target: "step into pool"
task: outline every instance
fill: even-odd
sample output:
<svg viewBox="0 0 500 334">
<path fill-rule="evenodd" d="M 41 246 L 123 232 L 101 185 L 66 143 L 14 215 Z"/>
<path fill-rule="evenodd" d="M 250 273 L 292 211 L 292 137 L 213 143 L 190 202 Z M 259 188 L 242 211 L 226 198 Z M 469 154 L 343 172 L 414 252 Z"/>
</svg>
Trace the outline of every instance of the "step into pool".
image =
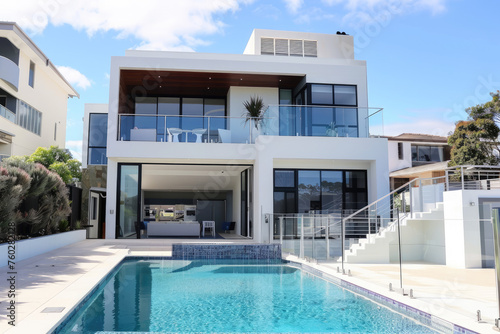
<svg viewBox="0 0 500 334">
<path fill-rule="evenodd" d="M 284 332 L 309 333 L 437 333 L 431 329 L 355 294 L 279 261 L 203 260 L 129 260 L 122 263 L 78 310 L 55 332 L 60 333 L 101 333 L 124 332 L 147 333 L 280 333 Z"/>
</svg>

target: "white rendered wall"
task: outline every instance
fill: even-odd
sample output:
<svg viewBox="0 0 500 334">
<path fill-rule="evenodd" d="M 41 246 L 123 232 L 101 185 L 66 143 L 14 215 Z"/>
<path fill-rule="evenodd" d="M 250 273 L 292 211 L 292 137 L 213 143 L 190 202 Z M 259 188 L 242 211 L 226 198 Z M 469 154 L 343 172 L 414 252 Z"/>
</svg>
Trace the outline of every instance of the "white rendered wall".
<svg viewBox="0 0 500 334">
<path fill-rule="evenodd" d="M 248 101 L 252 97 L 257 96 L 262 98 L 266 107 L 270 105 L 277 105 L 279 102 L 279 88 L 273 88 L 243 87 L 230 87 L 227 98 L 228 116 L 235 117 L 243 117 L 241 118 L 229 118 L 229 127 L 228 127 L 231 132 L 232 142 L 244 143 L 246 138 L 249 137 L 250 128 L 254 136 L 256 133 L 253 124 L 248 123 L 244 124 L 244 118 L 246 114 L 246 110 L 243 105 L 243 101 Z"/>
<path fill-rule="evenodd" d="M 24 240 L 16 241 L 16 261 L 24 260 L 50 251 L 61 247 L 81 241 L 86 240 L 86 230 L 77 230 L 73 231 L 38 237 Z M 8 254 L 8 244 L 2 244 L 0 247 L 0 251 L 4 254 Z M 4 256 L 0 261 L 0 267 L 7 265 L 8 256 Z"/>
<path fill-rule="evenodd" d="M 391 172 L 405 168 L 409 168 L 412 167 L 411 150 L 411 142 L 406 142 L 388 141 L 389 168 L 389 172 Z M 403 158 L 404 159 L 400 160 L 398 154 L 398 143 L 403 143 Z"/>
<path fill-rule="evenodd" d="M 283 31 L 259 29 L 255 29 L 252 34 L 243 53 L 246 54 L 260 55 L 261 51 L 261 38 L 272 38 L 293 39 L 317 41 L 317 58 L 354 59 L 353 37 L 348 35 L 338 35 L 315 33 L 301 32 Z"/>
<path fill-rule="evenodd" d="M 446 248 L 446 264 L 450 266 L 461 268 L 481 268 L 482 264 L 481 249 L 480 223 L 479 218 L 479 198 L 500 198 L 500 190 L 456 190 L 444 192 L 444 209 Z"/>
</svg>

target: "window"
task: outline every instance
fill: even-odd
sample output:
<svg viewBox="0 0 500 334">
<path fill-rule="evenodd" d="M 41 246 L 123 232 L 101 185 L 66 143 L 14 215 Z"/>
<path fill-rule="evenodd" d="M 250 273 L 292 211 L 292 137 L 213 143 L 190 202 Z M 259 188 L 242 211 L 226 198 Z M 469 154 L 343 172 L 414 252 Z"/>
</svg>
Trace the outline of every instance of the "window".
<svg viewBox="0 0 500 334">
<path fill-rule="evenodd" d="M 368 200 L 367 177 L 367 172 L 363 170 L 294 170 L 274 169 L 274 213 L 309 213 L 314 210 L 317 213 L 338 213 L 342 210 L 347 210 L 359 209 L 365 206 Z"/>
<path fill-rule="evenodd" d="M 89 114 L 88 158 L 87 160 L 89 165 L 107 165 L 107 156 L 106 158 L 107 150 L 107 129 L 108 119 L 107 114 L 95 113 Z"/>
<path fill-rule="evenodd" d="M 30 61 L 29 78 L 29 83 L 28 81 L 29 86 L 33 87 L 34 88 L 35 70 L 35 64 L 31 61 Z"/>
<path fill-rule="evenodd" d="M 401 142 L 396 143 L 398 144 L 398 158 L 399 160 L 403 160 L 404 159 L 403 148 L 403 143 Z"/>
<path fill-rule="evenodd" d="M 439 162 L 443 161 L 443 151 L 441 147 L 435 146 L 411 145 L 412 155 L 412 161 L 417 162 Z"/>
<path fill-rule="evenodd" d="M 54 126 L 54 141 L 58 140 L 57 139 L 57 123 L 55 123 Z"/>
<path fill-rule="evenodd" d="M 331 85 L 313 84 L 311 86 L 311 104 L 328 105 L 332 105 L 333 103 L 333 86 Z"/>
<path fill-rule="evenodd" d="M 356 86 L 340 85 L 335 85 L 334 88 L 334 101 L 335 105 L 354 106 L 358 105 L 357 104 L 356 90 Z"/>
<path fill-rule="evenodd" d="M 41 112 L 40 112 L 23 101 L 19 99 L 18 103 L 17 124 L 27 130 L 39 135 L 41 134 L 41 130 L 42 116 Z"/>
</svg>

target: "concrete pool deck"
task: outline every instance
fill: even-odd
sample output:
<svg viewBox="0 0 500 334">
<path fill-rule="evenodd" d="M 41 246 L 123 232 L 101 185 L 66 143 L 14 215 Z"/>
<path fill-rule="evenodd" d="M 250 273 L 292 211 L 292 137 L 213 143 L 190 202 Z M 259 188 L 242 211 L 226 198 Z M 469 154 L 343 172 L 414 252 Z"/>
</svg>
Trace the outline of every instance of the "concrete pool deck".
<svg viewBox="0 0 500 334">
<path fill-rule="evenodd" d="M 107 273 L 127 255 L 148 256 L 170 256 L 172 243 L 184 243 L 253 244 L 253 240 L 239 239 L 169 239 L 125 240 L 87 240 L 71 245 L 16 263 L 15 301 L 16 311 L 16 327 L 8 324 L 7 309 L 11 300 L 8 296 L 9 284 L 7 267 L 0 268 L 0 272 L 5 279 L 0 285 L 0 333 L 46 333 L 51 331 L 85 296 Z M 351 270 L 352 276 L 337 274 L 337 263 L 306 264 L 357 285 L 361 286 L 469 329 L 482 333 L 499 333 L 493 329 L 493 320 L 498 314 L 494 273 L 494 269 L 459 269 L 421 263 L 403 264 L 403 287 L 414 290 L 414 299 L 389 291 L 388 284 L 392 283 L 395 288 L 399 287 L 399 269 L 398 265 L 346 264 L 345 268 Z M 482 313 L 483 323 L 475 321 L 478 308 Z M 301 262 L 295 258 L 288 259 Z"/>
</svg>

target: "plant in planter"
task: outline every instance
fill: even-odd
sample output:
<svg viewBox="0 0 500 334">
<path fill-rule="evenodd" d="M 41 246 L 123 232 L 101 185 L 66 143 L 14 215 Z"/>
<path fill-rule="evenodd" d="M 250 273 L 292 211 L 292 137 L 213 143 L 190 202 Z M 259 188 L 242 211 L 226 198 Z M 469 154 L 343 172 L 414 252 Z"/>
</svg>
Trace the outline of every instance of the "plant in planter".
<svg viewBox="0 0 500 334">
<path fill-rule="evenodd" d="M 326 136 L 337 137 L 338 135 L 336 128 L 336 126 L 335 122 L 331 122 L 330 124 L 326 126 Z"/>
<path fill-rule="evenodd" d="M 254 121 L 255 128 L 258 129 L 263 117 L 262 117 L 264 112 L 265 106 L 262 98 L 258 96 L 252 96 L 254 97 L 250 97 L 250 100 L 244 101 L 243 104 L 246 110 L 245 118 L 246 117 L 245 123 L 252 120 Z"/>
</svg>

